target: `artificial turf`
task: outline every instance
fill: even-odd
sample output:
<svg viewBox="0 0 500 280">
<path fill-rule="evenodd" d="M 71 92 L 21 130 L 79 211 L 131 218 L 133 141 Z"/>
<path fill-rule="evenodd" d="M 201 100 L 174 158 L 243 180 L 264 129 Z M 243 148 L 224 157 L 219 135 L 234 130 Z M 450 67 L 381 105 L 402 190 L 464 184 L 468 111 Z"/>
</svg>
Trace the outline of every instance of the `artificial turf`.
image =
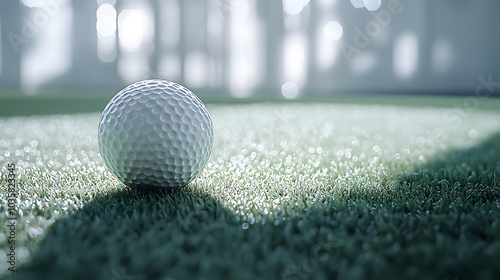
<svg viewBox="0 0 500 280">
<path fill-rule="evenodd" d="M 240 105 L 208 104 L 214 122 L 215 144 L 211 157 L 202 175 L 187 187 L 169 194 L 141 193 L 123 186 L 105 169 L 97 148 L 98 113 L 0 118 L 0 162 L 2 166 L 0 204 L 0 277 L 18 279 L 367 279 L 498 279 L 500 267 L 500 112 L 493 110 L 339 104 L 261 103 Z M 7 163 L 16 163 L 17 186 L 16 273 L 8 271 L 7 255 L 9 251 L 7 220 Z M 480 102 L 499 102 L 493 99 Z"/>
</svg>

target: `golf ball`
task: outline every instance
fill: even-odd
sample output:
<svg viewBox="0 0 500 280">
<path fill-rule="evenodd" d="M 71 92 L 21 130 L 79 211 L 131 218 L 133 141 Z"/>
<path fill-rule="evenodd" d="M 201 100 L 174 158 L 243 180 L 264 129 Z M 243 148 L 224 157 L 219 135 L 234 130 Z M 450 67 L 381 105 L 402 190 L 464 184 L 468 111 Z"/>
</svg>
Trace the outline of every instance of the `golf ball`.
<svg viewBox="0 0 500 280">
<path fill-rule="evenodd" d="M 106 166 L 120 181 L 126 185 L 143 189 L 156 188 L 179 188 L 185 186 L 197 177 L 203 170 L 209 158 L 213 145 L 213 124 L 206 107 L 196 95 L 185 87 L 174 82 L 162 80 L 145 80 L 129 85 L 114 96 L 104 109 L 98 126 L 98 142 L 101 155 Z"/>
</svg>

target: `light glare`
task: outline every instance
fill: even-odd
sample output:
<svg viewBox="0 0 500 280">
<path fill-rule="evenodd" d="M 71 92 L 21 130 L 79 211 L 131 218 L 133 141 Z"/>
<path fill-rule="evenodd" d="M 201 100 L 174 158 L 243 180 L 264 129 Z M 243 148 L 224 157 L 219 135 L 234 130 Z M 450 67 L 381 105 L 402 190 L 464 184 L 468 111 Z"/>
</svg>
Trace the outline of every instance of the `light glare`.
<svg viewBox="0 0 500 280">
<path fill-rule="evenodd" d="M 351 4 L 356 8 L 363 8 L 364 6 L 364 0 L 350 0 Z"/>
<path fill-rule="evenodd" d="M 285 12 L 286 13 L 290 15 L 296 15 L 300 14 L 300 13 L 308 2 L 309 1 L 297 0 L 283 0 L 283 8 Z"/>
<path fill-rule="evenodd" d="M 119 38 L 120 44 L 123 48 L 125 50 L 129 52 L 135 52 L 140 48 L 145 36 L 146 22 L 145 17 L 146 17 L 143 11 L 138 9 L 124 9 L 118 17 L 118 22 Z"/>
<path fill-rule="evenodd" d="M 113 36 L 116 31 L 116 10 L 112 5 L 108 4 L 102 4 L 97 10 L 96 14 L 97 18 L 96 29 L 100 36 Z"/>
<path fill-rule="evenodd" d="M 291 82 L 286 82 L 282 85 L 281 90 L 282 94 L 285 98 L 290 99 L 296 98 L 298 96 L 299 90 L 298 86 L 295 83 Z"/>
<path fill-rule="evenodd" d="M 401 36 L 395 41 L 394 46 L 394 70 L 397 75 L 401 78 L 408 78 L 413 75 L 417 68 L 418 62 L 418 38 L 413 34 L 408 33 Z"/>
<path fill-rule="evenodd" d="M 338 40 L 342 37 L 343 33 L 343 28 L 341 24 L 337 21 L 330 21 L 325 25 L 323 29 L 325 37 L 330 40 Z"/>
<path fill-rule="evenodd" d="M 306 71 L 305 71 L 307 63 L 306 54 L 306 38 L 302 34 L 299 33 L 295 34 L 291 34 L 285 38 L 284 47 L 284 63 L 283 68 L 284 76 L 285 80 L 291 80 L 301 84 L 305 81 L 306 75 Z"/>
<path fill-rule="evenodd" d="M 378 9 L 381 5 L 381 0 L 364 0 L 364 6 L 370 11 L 374 11 Z"/>
<path fill-rule="evenodd" d="M 22 0 L 22 4 L 27 7 L 31 8 L 35 8 L 44 6 L 46 1 L 42 0 Z"/>
</svg>

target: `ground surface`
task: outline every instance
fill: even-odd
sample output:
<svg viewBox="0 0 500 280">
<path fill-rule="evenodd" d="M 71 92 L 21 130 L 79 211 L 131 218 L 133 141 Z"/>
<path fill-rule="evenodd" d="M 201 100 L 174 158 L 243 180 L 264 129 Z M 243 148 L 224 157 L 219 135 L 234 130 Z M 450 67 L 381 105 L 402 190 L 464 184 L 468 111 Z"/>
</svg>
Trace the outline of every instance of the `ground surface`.
<svg viewBox="0 0 500 280">
<path fill-rule="evenodd" d="M 500 110 L 480 110 L 473 104 L 499 101 L 458 98 L 454 107 L 393 106 L 337 104 L 264 103 L 237 105 L 209 104 L 209 109 L 215 124 L 215 147 L 203 175 L 181 191 L 167 195 L 137 193 L 120 185 L 104 167 L 98 151 L 96 134 L 99 113 L 0 118 L 0 162 L 2 166 L 0 202 L 0 275 L 9 280 L 7 256 L 10 252 L 7 222 L 7 163 L 15 163 L 18 187 L 16 241 L 16 279 L 334 279 L 497 279 L 500 269 Z"/>
</svg>

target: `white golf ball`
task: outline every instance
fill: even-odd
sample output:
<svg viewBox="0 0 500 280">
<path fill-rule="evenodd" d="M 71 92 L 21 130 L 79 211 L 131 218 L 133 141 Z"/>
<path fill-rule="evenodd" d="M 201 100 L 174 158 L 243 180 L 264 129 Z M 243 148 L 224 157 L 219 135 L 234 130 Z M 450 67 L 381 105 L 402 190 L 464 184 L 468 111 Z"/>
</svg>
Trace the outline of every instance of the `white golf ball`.
<svg viewBox="0 0 500 280">
<path fill-rule="evenodd" d="M 113 97 L 104 110 L 99 123 L 98 134 L 99 151 L 107 168 L 125 185 L 142 189 L 154 188 L 179 188 L 185 186 L 197 177 L 203 170 L 209 158 L 213 145 L 213 124 L 205 105 L 193 92 L 181 85 L 170 81 L 160 80 L 145 80 L 129 85 Z"/>
</svg>

